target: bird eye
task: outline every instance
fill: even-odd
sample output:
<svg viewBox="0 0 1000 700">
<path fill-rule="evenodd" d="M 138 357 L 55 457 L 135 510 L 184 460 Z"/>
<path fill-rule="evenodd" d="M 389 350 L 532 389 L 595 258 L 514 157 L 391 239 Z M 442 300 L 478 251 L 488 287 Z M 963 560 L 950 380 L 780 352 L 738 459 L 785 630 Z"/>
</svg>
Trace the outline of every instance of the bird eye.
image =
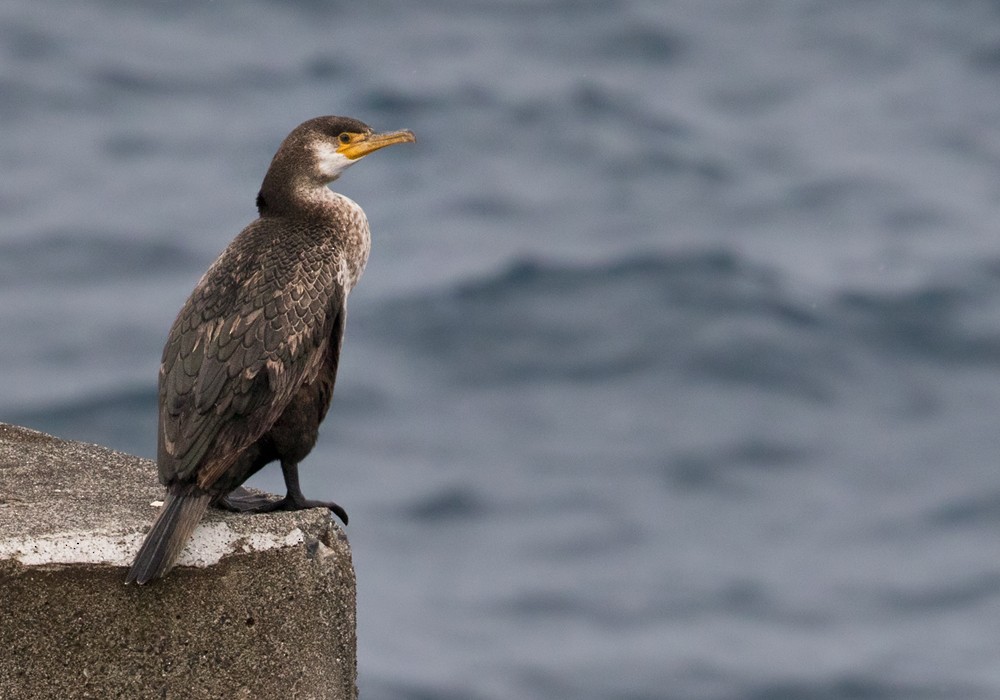
<svg viewBox="0 0 1000 700">
<path fill-rule="evenodd" d="M 341 144 L 349 144 L 351 141 L 351 135 L 346 132 L 342 132 L 338 138 Z"/>
</svg>

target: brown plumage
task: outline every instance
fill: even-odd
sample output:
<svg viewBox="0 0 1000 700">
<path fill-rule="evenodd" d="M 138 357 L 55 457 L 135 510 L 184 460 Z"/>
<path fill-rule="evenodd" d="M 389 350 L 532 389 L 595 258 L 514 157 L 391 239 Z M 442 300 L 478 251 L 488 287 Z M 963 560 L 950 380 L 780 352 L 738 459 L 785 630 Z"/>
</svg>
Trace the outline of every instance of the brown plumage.
<svg viewBox="0 0 1000 700">
<path fill-rule="evenodd" d="M 366 154 L 385 146 L 414 140 L 411 131 L 377 134 L 358 120 L 331 116 L 309 120 L 292 131 L 275 154 L 257 199 L 260 216 L 237 236 L 204 275 L 180 311 L 168 335 L 159 372 L 158 474 L 167 491 L 166 499 L 125 580 L 142 584 L 168 573 L 209 505 L 250 512 L 327 506 L 346 523 L 347 515 L 339 505 L 304 499 L 298 483 L 297 464 L 311 451 L 332 398 L 346 319 L 346 299 L 364 270 L 371 244 L 367 219 L 358 204 L 326 187 L 344 170 Z M 280 460 L 288 494 L 281 501 L 253 496 L 238 487 L 248 478 L 273 460 Z"/>
</svg>

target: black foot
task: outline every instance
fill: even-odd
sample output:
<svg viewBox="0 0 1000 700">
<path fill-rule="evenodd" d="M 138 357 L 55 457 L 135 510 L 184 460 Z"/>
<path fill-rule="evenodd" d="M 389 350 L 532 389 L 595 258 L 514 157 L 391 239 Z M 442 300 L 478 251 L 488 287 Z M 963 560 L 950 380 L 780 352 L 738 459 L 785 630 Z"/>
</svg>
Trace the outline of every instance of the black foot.
<svg viewBox="0 0 1000 700">
<path fill-rule="evenodd" d="M 251 513 L 271 512 L 278 509 L 277 505 L 282 499 L 272 494 L 254 493 L 242 487 L 238 487 L 223 498 L 219 499 L 215 506 L 221 509 L 232 512 Z"/>
<path fill-rule="evenodd" d="M 335 503 L 306 499 L 300 496 L 296 498 L 291 495 L 279 499 L 267 494 L 253 494 L 240 486 L 218 502 L 218 507 L 224 510 L 246 513 L 262 513 L 280 511 L 293 511 L 314 508 L 327 508 L 340 518 L 345 525 L 348 523 L 348 515 L 342 507 Z"/>
</svg>

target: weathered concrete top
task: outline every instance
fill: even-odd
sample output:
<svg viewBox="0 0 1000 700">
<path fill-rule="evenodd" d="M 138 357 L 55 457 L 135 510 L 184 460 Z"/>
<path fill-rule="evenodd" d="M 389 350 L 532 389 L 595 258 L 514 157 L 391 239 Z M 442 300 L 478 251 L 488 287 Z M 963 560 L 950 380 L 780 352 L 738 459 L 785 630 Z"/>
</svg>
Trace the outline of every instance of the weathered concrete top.
<svg viewBox="0 0 1000 700">
<path fill-rule="evenodd" d="M 0 424 L 0 698 L 11 700 L 49 698 L 285 698 L 352 700 L 357 697 L 355 577 L 347 538 L 325 509 L 254 515 L 224 513 L 211 509 L 195 532 L 178 564 L 165 578 L 144 586 L 124 585 L 125 573 L 156 513 L 154 504 L 164 495 L 152 462 L 92 445 L 66 441 L 23 428 Z"/>
<path fill-rule="evenodd" d="M 27 566 L 82 564 L 128 567 L 163 500 L 164 488 L 157 482 L 155 465 L 148 460 L 89 444 L 66 441 L 29 429 L 0 423 L 0 561 L 13 560 Z M 257 551 L 303 544 L 307 531 L 315 538 L 332 525 L 328 512 L 321 509 L 250 517 L 233 516 L 213 509 L 206 515 L 179 560 L 178 566 L 210 566 L 231 553 Z"/>
</svg>

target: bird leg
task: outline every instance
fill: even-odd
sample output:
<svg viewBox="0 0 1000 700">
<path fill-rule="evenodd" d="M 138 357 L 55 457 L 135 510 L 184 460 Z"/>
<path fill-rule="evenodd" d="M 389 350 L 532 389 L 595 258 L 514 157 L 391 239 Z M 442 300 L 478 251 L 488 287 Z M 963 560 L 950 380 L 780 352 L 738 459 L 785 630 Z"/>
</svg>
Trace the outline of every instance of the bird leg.
<svg viewBox="0 0 1000 700">
<path fill-rule="evenodd" d="M 346 511 L 339 505 L 333 502 L 328 502 L 306 499 L 302 493 L 299 483 L 297 462 L 282 460 L 281 465 L 287 492 L 281 507 L 285 510 L 297 510 L 321 507 L 329 509 L 340 518 L 345 525 L 349 522 Z"/>
<path fill-rule="evenodd" d="M 287 492 L 285 498 L 275 499 L 263 494 L 253 494 L 241 487 L 235 489 L 218 502 L 218 506 L 225 510 L 249 513 L 262 513 L 282 510 L 291 511 L 313 508 L 327 508 L 340 518 L 345 525 L 349 522 L 346 511 L 337 503 L 306 499 L 303 495 L 299 484 L 297 463 L 283 460 L 281 464 Z"/>
</svg>

